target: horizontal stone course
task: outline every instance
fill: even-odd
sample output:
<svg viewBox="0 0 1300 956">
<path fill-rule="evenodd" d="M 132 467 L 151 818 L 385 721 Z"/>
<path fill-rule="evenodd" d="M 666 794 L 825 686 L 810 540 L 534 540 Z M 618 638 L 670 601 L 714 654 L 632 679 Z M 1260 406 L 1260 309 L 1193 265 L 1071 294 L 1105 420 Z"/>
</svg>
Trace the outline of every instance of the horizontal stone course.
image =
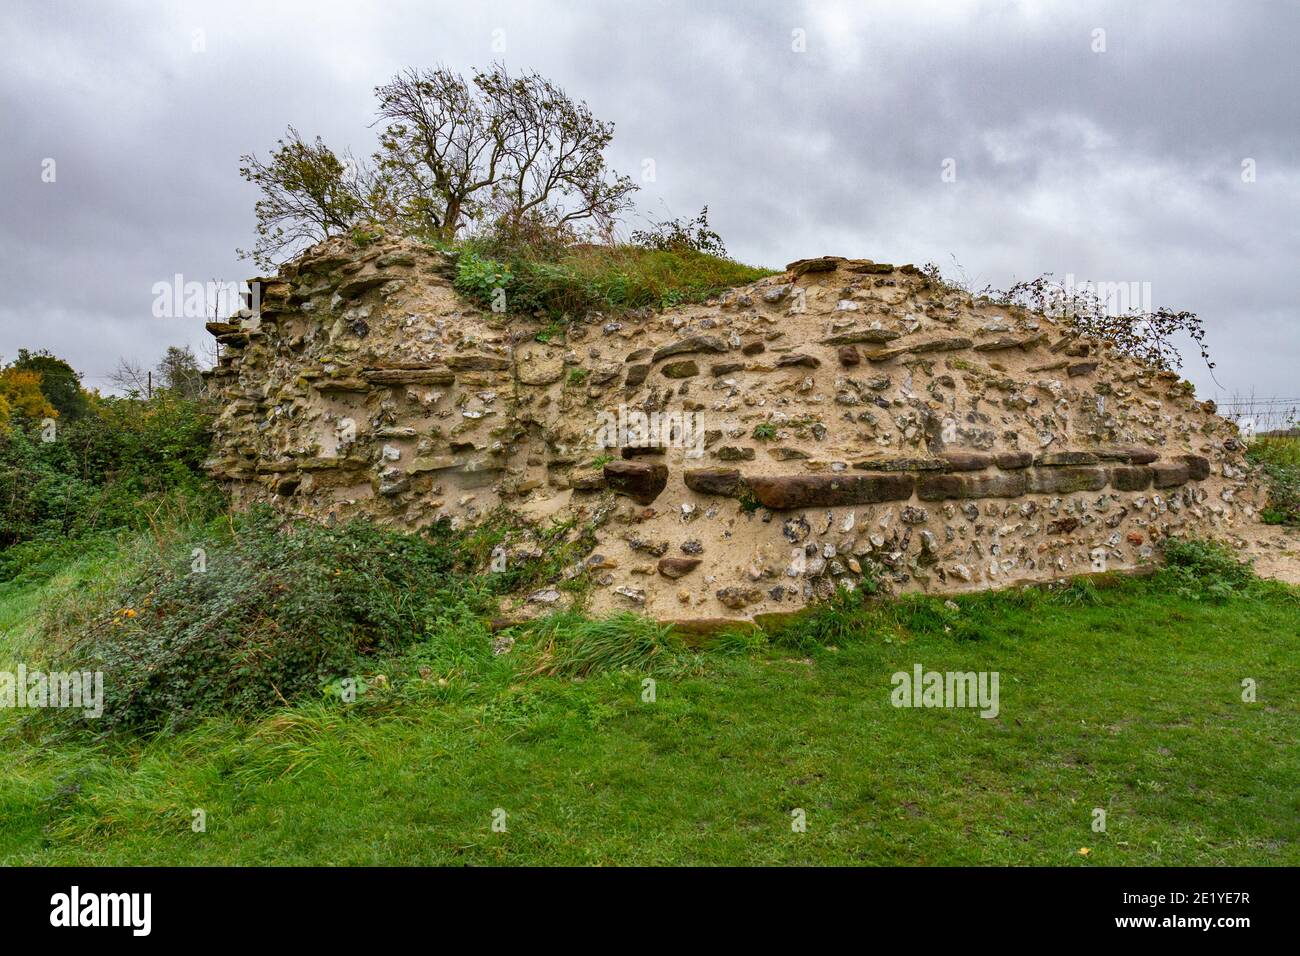
<svg viewBox="0 0 1300 956">
<path fill-rule="evenodd" d="M 936 458 L 920 458 L 882 457 L 863 460 L 853 463 L 853 468 L 857 470 L 896 472 L 905 471 L 915 471 L 942 470 L 944 466 L 943 460 Z"/>
<path fill-rule="evenodd" d="M 683 473 L 684 482 L 689 489 L 698 493 L 734 497 L 740 492 L 743 483 L 739 470 L 719 468 L 690 469 Z"/>
<path fill-rule="evenodd" d="M 772 510 L 785 510 L 807 507 L 828 507 L 844 505 L 859 505 L 904 500 L 911 497 L 915 486 L 915 477 L 909 474 L 883 473 L 858 475 L 804 475 L 752 477 L 746 481 L 755 500 L 760 504 Z"/>
<path fill-rule="evenodd" d="M 949 471 L 975 471 L 985 469 L 995 462 L 992 455 L 976 452 L 955 451 L 946 453 L 940 458 L 945 469 Z"/>
<path fill-rule="evenodd" d="M 997 473 L 985 475 L 967 474 L 950 474 L 924 475 L 919 479 L 917 493 L 920 500 L 935 501 L 952 499 L 993 498 L 1013 498 L 1025 494 L 1027 485 L 1024 472 L 1013 471 L 1008 473 Z"/>
<path fill-rule="evenodd" d="M 1088 465 L 1096 464 L 1100 461 L 1096 454 L 1084 451 L 1056 451 L 1040 454 L 1034 461 L 1034 465 L 1051 467 Z"/>
<path fill-rule="evenodd" d="M 1125 491 L 1138 491 L 1145 490 L 1150 487 L 1153 476 L 1153 471 L 1149 466 L 1141 465 L 1118 465 L 1111 468 L 1110 473 L 1111 484 L 1116 490 Z"/>
<path fill-rule="evenodd" d="M 455 373 L 449 368 L 428 367 L 430 368 L 383 368 L 365 369 L 362 374 L 366 381 L 378 385 L 406 385 L 411 384 L 434 385 L 449 385 L 455 382 Z"/>
<path fill-rule="evenodd" d="M 1106 469 L 1079 467 L 1052 467 L 1043 469 L 1034 468 L 1027 472 L 1028 491 L 1032 493 L 1068 493 L 1099 490 L 1106 485 L 1108 477 Z"/>
<path fill-rule="evenodd" d="M 1191 479 L 1191 468 L 1186 462 L 1178 461 L 1171 461 L 1167 462 L 1157 462 L 1148 467 L 1152 469 L 1154 487 L 1159 489 L 1173 487 L 1184 484 Z"/>
<path fill-rule="evenodd" d="M 993 456 L 997 467 L 1006 470 L 1014 470 L 1029 467 L 1033 462 L 1033 455 L 1029 452 L 1014 451 L 997 453 Z"/>
<path fill-rule="evenodd" d="M 716 337 L 704 335 L 698 335 L 682 339 L 659 348 L 653 354 L 651 360 L 656 362 L 669 357 L 683 354 L 698 353 L 725 353 L 731 349 L 723 340 Z"/>
</svg>

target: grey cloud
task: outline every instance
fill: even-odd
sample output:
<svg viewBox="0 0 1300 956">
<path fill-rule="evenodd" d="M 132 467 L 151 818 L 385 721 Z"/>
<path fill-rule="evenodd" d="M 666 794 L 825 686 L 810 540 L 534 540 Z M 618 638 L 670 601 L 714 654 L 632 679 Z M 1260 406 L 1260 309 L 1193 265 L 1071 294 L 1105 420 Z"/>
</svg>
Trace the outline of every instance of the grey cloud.
<svg viewBox="0 0 1300 956">
<path fill-rule="evenodd" d="M 49 346 L 100 383 L 122 354 L 151 362 L 168 344 L 204 344 L 201 322 L 150 317 L 150 288 L 178 272 L 194 280 L 239 278 L 252 272 L 233 252 L 251 242 L 253 193 L 236 175 L 239 154 L 268 148 L 287 123 L 363 155 L 373 142 L 371 88 L 404 65 L 443 62 L 465 71 L 497 58 L 550 75 L 617 125 L 614 163 L 635 176 L 653 158 L 658 177 L 638 197 L 647 216 L 691 215 L 705 202 L 735 256 L 769 266 L 825 251 L 901 261 L 958 260 L 976 282 L 1001 285 L 1045 271 L 1105 281 L 1150 281 L 1156 303 L 1199 311 L 1208 323 L 1222 390 L 1194 360 L 1185 369 L 1203 394 L 1292 395 L 1300 351 L 1292 289 L 1300 203 L 1300 70 L 1292 51 L 1300 40 L 1300 9 L 1291 4 L 1143 3 L 682 3 L 350 4 L 196 3 L 158 13 L 143 5 L 5 4 L 0 26 L 14 55 L 0 65 L 0 279 L 0 354 Z M 40 183 L 40 161 L 58 159 L 58 183 Z M 1239 163 L 1248 156 L 1258 163 L 1258 182 L 1242 183 Z M 956 159 L 958 182 L 941 182 L 940 162 Z M 1106 30 L 1106 53 L 1089 49 L 1095 28 Z M 791 30 L 805 30 L 807 52 L 791 50 Z M 205 51 L 190 49 L 195 29 L 204 30 Z"/>
</svg>

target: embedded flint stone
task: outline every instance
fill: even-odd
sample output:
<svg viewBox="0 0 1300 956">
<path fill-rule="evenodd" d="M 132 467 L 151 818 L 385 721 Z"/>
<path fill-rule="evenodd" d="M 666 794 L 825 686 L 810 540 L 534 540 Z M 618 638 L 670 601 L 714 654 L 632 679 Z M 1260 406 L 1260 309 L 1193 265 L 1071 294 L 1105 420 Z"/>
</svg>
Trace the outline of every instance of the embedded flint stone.
<svg viewBox="0 0 1300 956">
<path fill-rule="evenodd" d="M 1068 365 L 1066 370 L 1069 377 L 1076 377 L 1091 374 L 1098 368 L 1098 362 L 1082 362 Z"/>
<path fill-rule="evenodd" d="M 1053 467 L 1044 469 L 1033 469 L 1028 472 L 1028 492 L 1033 493 L 1068 493 L 1099 490 L 1105 486 L 1107 479 L 1106 469 L 1079 467 Z"/>
<path fill-rule="evenodd" d="M 657 569 L 660 574 L 670 579 L 679 579 L 696 568 L 702 563 L 702 559 L 697 557 L 678 557 L 674 556 L 661 558 L 657 564 Z"/>
<path fill-rule="evenodd" d="M 679 379 L 698 376 L 700 370 L 697 362 L 691 359 L 665 363 L 659 371 L 666 377 Z"/>
<path fill-rule="evenodd" d="M 1076 530 L 1081 523 L 1077 517 L 1070 516 L 1049 522 L 1046 526 L 1046 532 L 1049 534 L 1066 534 Z"/>
<path fill-rule="evenodd" d="M 788 367 L 799 367 L 816 368 L 820 366 L 821 362 L 816 357 L 800 353 L 795 353 L 781 356 L 776 363 L 777 368 Z"/>
<path fill-rule="evenodd" d="M 635 388 L 641 385 L 646 379 L 649 373 L 651 366 L 647 364 L 628 365 L 624 386 L 629 389 Z"/>
<path fill-rule="evenodd" d="M 664 346 L 655 351 L 651 358 L 651 362 L 657 362 L 665 358 L 677 355 L 702 352 L 713 353 L 724 353 L 730 350 L 728 345 L 722 340 L 716 337 L 703 335 L 699 335 L 686 338 Z"/>
<path fill-rule="evenodd" d="M 1191 468 L 1185 461 L 1172 461 L 1168 462 L 1157 462 L 1150 466 L 1153 472 L 1154 488 L 1165 488 L 1178 486 L 1184 484 L 1191 479 L 1192 473 Z"/>
<path fill-rule="evenodd" d="M 911 497 L 915 484 L 915 477 L 909 474 L 880 474 L 852 475 L 837 474 L 829 475 L 753 476 L 746 480 L 757 503 L 772 510 L 787 510 L 806 507 L 826 507 L 867 504 L 903 500 Z"/>
<path fill-rule="evenodd" d="M 1142 491 L 1150 487 L 1153 477 L 1153 469 L 1143 465 L 1117 465 L 1111 469 L 1110 481 L 1113 488 L 1120 491 Z"/>
<path fill-rule="evenodd" d="M 686 487 L 698 493 L 734 497 L 739 493 L 742 483 L 740 472 L 736 469 L 705 468 L 685 471 L 683 476 Z"/>
<path fill-rule="evenodd" d="M 666 486 L 668 470 L 665 464 L 634 460 L 616 460 L 604 464 L 603 473 L 608 487 L 617 493 L 629 496 L 642 505 L 648 505 L 656 499 Z"/>
<path fill-rule="evenodd" d="M 917 493 L 920 500 L 931 501 L 954 499 L 1003 498 L 1019 497 L 1026 492 L 1026 478 L 1023 472 L 984 474 L 939 474 L 922 476 L 918 482 Z"/>
</svg>

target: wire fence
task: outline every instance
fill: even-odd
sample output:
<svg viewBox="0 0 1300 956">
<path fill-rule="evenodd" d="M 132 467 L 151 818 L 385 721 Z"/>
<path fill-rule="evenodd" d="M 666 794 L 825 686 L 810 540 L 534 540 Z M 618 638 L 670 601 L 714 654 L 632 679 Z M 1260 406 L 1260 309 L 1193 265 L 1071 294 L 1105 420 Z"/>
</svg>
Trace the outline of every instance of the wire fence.
<svg viewBox="0 0 1300 956">
<path fill-rule="evenodd" d="M 1218 414 L 1235 422 L 1246 436 L 1279 433 L 1300 433 L 1300 397 L 1290 398 L 1284 397 L 1252 398 L 1236 398 L 1217 402 Z"/>
</svg>

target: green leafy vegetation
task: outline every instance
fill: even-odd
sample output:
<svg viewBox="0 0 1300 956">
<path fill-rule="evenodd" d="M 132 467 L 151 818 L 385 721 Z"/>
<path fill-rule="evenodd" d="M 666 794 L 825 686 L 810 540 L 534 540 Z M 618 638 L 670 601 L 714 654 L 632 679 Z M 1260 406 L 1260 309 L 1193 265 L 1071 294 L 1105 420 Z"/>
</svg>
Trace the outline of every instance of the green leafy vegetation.
<svg viewBox="0 0 1300 956">
<path fill-rule="evenodd" d="M 1251 460 L 1262 466 L 1267 476 L 1269 488 L 1269 504 L 1262 517 L 1266 523 L 1275 524 L 1300 525 L 1300 439 L 1292 437 L 1262 436 L 1253 441 L 1246 453 Z"/>
<path fill-rule="evenodd" d="M 689 248 L 647 249 L 634 246 L 580 245 L 563 249 L 550 261 L 517 253 L 507 261 L 489 256 L 481 247 L 469 242 L 458 255 L 455 285 L 460 292 L 490 309 L 496 304 L 511 314 L 541 314 L 550 318 L 584 315 L 593 311 L 618 312 L 641 308 L 659 308 L 679 303 L 703 301 L 735 286 L 749 283 L 773 273 Z"/>
<path fill-rule="evenodd" d="M 85 413 L 66 421 L 58 420 L 49 431 L 38 423 L 16 423 L 0 440 L 0 581 L 37 566 L 52 556 L 74 553 L 81 538 L 127 530 L 139 531 L 164 522 L 220 513 L 224 505 L 220 495 L 201 469 L 209 444 L 210 415 L 199 404 L 160 390 L 152 399 L 93 398 Z"/>
</svg>

